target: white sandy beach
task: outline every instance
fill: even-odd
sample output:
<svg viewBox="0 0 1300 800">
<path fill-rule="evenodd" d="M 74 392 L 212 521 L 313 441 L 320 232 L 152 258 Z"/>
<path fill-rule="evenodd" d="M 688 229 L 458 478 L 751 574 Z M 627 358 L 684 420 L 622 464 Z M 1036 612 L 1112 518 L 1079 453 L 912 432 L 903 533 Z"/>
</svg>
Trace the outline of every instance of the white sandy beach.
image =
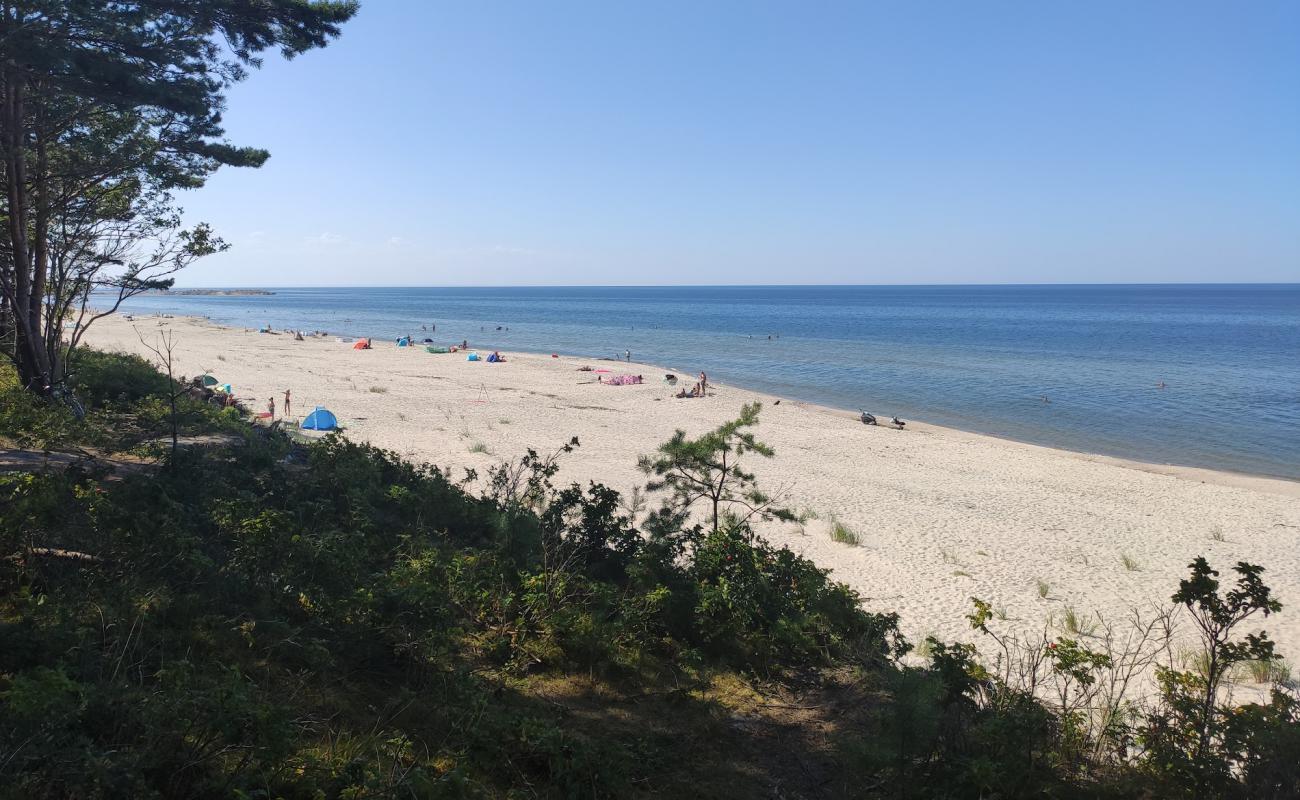
<svg viewBox="0 0 1300 800">
<path fill-rule="evenodd" d="M 706 400 L 675 400 L 662 380 L 663 367 L 508 353 L 506 364 L 470 363 L 460 354 L 436 355 L 378 340 L 371 351 L 358 351 L 329 337 L 296 341 L 289 335 L 261 335 L 189 318 L 113 318 L 100 321 L 87 338 L 95 347 L 145 354 L 135 329 L 152 339 L 163 328 L 174 329 L 179 373 L 214 373 L 257 411 L 292 388 L 296 418 L 322 403 L 335 412 L 351 436 L 439 466 L 482 468 L 534 448 L 548 453 L 576 434 L 582 447 L 563 462 L 561 481 L 600 481 L 624 493 L 645 482 L 635 463 L 680 427 L 695 435 L 735 416 L 745 401 L 764 401 L 758 436 L 776 449 L 775 459 L 754 465 L 764 488 L 783 491 L 788 506 L 821 516 L 805 525 L 759 524 L 764 536 L 814 560 L 860 592 L 872 609 L 898 611 L 909 637 L 971 638 L 965 618 L 974 595 L 1006 608 L 1011 620 L 1032 628 L 1067 606 L 1118 618 L 1134 605 L 1168 601 L 1193 556 L 1204 555 L 1222 572 L 1241 560 L 1260 564 L 1285 610 L 1261 624 L 1278 643 L 1280 654 L 1300 660 L 1300 483 L 1184 468 L 1141 464 L 1041 447 L 910 422 L 904 431 L 861 425 L 855 414 L 777 398 L 732 386 L 718 385 Z M 643 374 L 645 385 L 600 386 L 582 365 Z M 860 547 L 831 542 L 826 519 L 832 515 L 861 535 Z M 707 364 L 678 364 L 678 375 L 695 376 Z M 1048 599 L 1039 597 L 1039 580 L 1049 583 Z M 1136 561 L 1136 570 L 1121 563 L 1124 556 Z"/>
</svg>

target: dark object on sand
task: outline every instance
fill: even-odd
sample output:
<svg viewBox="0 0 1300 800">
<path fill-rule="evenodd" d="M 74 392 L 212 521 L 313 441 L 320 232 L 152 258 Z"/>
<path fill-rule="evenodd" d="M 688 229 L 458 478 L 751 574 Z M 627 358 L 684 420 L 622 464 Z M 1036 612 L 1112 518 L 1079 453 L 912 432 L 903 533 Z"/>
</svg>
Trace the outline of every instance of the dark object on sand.
<svg viewBox="0 0 1300 800">
<path fill-rule="evenodd" d="M 891 421 L 894 426 L 899 430 L 903 430 L 906 423 L 902 420 L 895 416 L 894 416 Z"/>
<path fill-rule="evenodd" d="M 665 382 L 671 386 L 677 383 L 678 379 L 676 375 L 671 373 L 667 373 L 664 377 Z"/>
<path fill-rule="evenodd" d="M 861 422 L 865 425 L 872 425 L 874 426 L 878 424 L 876 417 L 868 412 L 861 411 Z"/>
<path fill-rule="evenodd" d="M 778 405 L 782 402 L 780 401 L 782 400 L 778 399 L 774 401 L 773 406 Z"/>
</svg>

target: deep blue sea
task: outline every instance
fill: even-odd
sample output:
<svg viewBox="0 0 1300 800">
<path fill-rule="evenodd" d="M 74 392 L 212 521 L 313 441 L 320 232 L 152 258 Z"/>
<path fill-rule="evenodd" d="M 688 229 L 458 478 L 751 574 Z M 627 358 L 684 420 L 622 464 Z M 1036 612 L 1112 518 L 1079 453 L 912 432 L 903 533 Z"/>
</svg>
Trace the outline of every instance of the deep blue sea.
<svg viewBox="0 0 1300 800">
<path fill-rule="evenodd" d="M 475 347 L 604 357 L 631 351 L 634 359 L 694 374 L 702 369 L 720 381 L 848 409 L 861 408 L 1056 447 L 1144 460 L 1300 478 L 1300 284 L 1279 285 L 1181 285 L 634 287 L 277 289 L 271 297 L 147 296 L 129 302 L 130 311 L 203 315 L 234 326 L 323 329 L 335 334 L 387 338 L 409 333 L 447 343 L 468 339 Z M 432 335 L 420 325 L 438 325 Z"/>
</svg>

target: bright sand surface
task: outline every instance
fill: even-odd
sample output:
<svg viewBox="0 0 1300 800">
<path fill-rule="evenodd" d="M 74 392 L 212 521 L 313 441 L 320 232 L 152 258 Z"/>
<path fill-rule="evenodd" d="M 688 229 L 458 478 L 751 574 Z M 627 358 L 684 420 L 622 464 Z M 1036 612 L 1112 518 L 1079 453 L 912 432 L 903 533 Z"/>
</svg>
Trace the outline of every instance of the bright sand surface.
<svg viewBox="0 0 1300 800">
<path fill-rule="evenodd" d="M 1117 619 L 1133 606 L 1169 601 L 1193 556 L 1203 555 L 1222 572 L 1240 560 L 1260 564 L 1284 611 L 1260 623 L 1294 664 L 1300 657 L 1300 483 L 1186 468 L 1141 464 L 1036 446 L 912 422 L 903 431 L 862 425 L 854 413 L 776 398 L 734 386 L 714 385 L 708 399 L 672 400 L 662 367 L 507 352 L 507 364 L 468 363 L 463 354 L 437 355 L 376 340 L 373 351 L 358 351 L 333 339 L 257 334 L 189 318 L 100 320 L 87 336 L 92 346 L 147 355 L 135 330 L 155 342 L 159 330 L 173 329 L 178 374 L 213 373 L 258 412 L 273 395 L 279 412 L 285 388 L 292 389 L 295 419 L 322 403 L 337 414 L 348 436 L 462 473 L 461 467 L 484 468 L 533 448 L 549 454 L 574 435 L 582 447 L 563 459 L 558 481 L 599 481 L 626 494 L 646 482 L 635 462 L 681 428 L 696 435 L 736 416 L 743 402 L 763 401 L 757 435 L 776 449 L 773 460 L 750 459 L 763 488 L 784 494 L 787 506 L 820 515 L 803 525 L 759 523 L 762 535 L 812 559 L 861 593 L 870 609 L 899 611 L 904 631 L 914 642 L 925 635 L 971 639 L 965 617 L 975 595 L 1007 610 L 1010 624 L 1033 629 L 1068 607 Z M 604 386 L 582 366 L 643 375 L 644 385 Z M 860 546 L 835 543 L 828 534 L 832 515 L 861 536 Z M 672 369 L 689 385 L 705 363 Z M 1039 580 L 1049 585 L 1047 599 L 1040 597 Z"/>
</svg>

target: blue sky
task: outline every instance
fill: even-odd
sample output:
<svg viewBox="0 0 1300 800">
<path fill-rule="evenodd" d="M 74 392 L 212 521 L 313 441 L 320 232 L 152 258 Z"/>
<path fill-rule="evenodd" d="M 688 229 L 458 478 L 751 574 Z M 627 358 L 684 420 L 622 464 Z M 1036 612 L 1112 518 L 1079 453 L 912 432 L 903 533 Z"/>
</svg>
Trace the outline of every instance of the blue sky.
<svg viewBox="0 0 1300 800">
<path fill-rule="evenodd" d="M 1300 3 L 758 2 L 427 3 L 422 0 L 364 0 L 361 12 L 332 46 L 287 63 L 274 57 L 230 94 L 226 122 L 232 142 L 269 148 L 273 158 L 260 170 L 226 170 L 180 198 L 190 219 L 210 221 L 234 248 L 187 269 L 178 283 L 187 286 L 1272 281 L 1300 281 Z"/>
</svg>

